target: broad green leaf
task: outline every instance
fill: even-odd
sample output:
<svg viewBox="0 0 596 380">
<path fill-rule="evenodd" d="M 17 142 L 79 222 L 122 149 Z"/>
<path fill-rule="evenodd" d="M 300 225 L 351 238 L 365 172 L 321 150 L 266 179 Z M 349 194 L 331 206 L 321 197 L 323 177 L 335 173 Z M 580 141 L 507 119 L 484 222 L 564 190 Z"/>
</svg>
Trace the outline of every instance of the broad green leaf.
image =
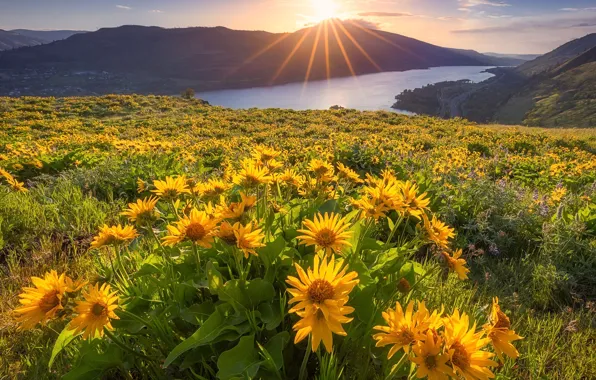
<svg viewBox="0 0 596 380">
<path fill-rule="evenodd" d="M 76 365 L 65 375 L 62 378 L 62 380 L 87 380 L 93 378 L 101 378 L 102 373 L 109 369 L 119 367 L 122 363 L 122 351 L 117 347 L 113 345 L 110 345 L 105 353 L 89 352 L 84 355 L 78 360 Z"/>
<path fill-rule="evenodd" d="M 337 201 L 333 199 L 327 201 L 320 206 L 318 210 L 321 214 L 323 214 L 327 212 L 330 213 L 336 211 L 337 207 Z"/>
<path fill-rule="evenodd" d="M 267 330 L 272 330 L 276 328 L 282 321 L 283 317 L 279 308 L 280 307 L 274 307 L 278 305 L 273 305 L 270 303 L 262 303 L 258 306 L 258 310 L 260 314 L 260 320 L 264 323 Z"/>
<path fill-rule="evenodd" d="M 374 302 L 374 297 L 376 289 L 376 284 L 372 284 L 361 289 L 357 289 L 355 295 L 351 297 L 348 305 L 355 308 L 356 317 L 366 326 L 370 321 L 376 308 Z"/>
<path fill-rule="evenodd" d="M 248 308 L 254 308 L 262 302 L 273 299 L 275 295 L 275 290 L 272 284 L 262 279 L 256 279 L 246 283 L 245 281 L 237 280 L 233 280 L 229 281 L 222 287 L 218 293 L 220 300 L 228 302 L 237 310 L 241 311 Z"/>
<path fill-rule="evenodd" d="M 212 294 L 216 294 L 223 286 L 223 279 L 221 274 L 212 261 L 207 263 L 206 268 L 209 289 Z"/>
<path fill-rule="evenodd" d="M 217 377 L 222 380 L 229 380 L 236 377 L 245 378 L 253 378 L 256 374 L 260 366 L 261 362 L 258 357 L 254 342 L 254 335 L 241 337 L 238 344 L 233 348 L 220 354 L 220 355 L 217 361 L 218 370 Z"/>
<path fill-rule="evenodd" d="M 271 283 L 261 279 L 257 279 L 253 280 L 248 284 L 247 293 L 250 300 L 250 304 L 253 308 L 257 306 L 263 302 L 272 300 L 275 296 L 275 289 Z"/>
<path fill-rule="evenodd" d="M 180 317 L 187 322 L 195 325 L 199 325 L 201 320 L 202 321 L 207 318 L 215 311 L 215 307 L 211 301 L 209 301 L 199 304 L 193 305 L 180 311 Z"/>
<path fill-rule="evenodd" d="M 258 250 L 258 254 L 259 258 L 263 261 L 265 268 L 269 268 L 273 263 L 280 255 L 283 251 L 286 246 L 286 242 L 283 236 L 280 235 L 273 241 L 267 243 L 266 246 Z"/>
<path fill-rule="evenodd" d="M 264 348 L 272 359 L 275 365 L 275 368 L 278 370 L 282 368 L 284 360 L 283 355 L 283 351 L 290 339 L 290 335 L 286 330 L 277 334 L 270 339 L 264 347 Z"/>
<path fill-rule="evenodd" d="M 51 369 L 57 355 L 73 340 L 81 333 L 75 334 L 75 329 L 68 329 L 69 325 L 67 325 L 62 331 L 59 335 L 54 345 L 48 365 L 48 368 Z"/>
<path fill-rule="evenodd" d="M 164 367 L 168 366 L 182 354 L 187 351 L 196 347 L 210 343 L 220 335 L 224 329 L 230 325 L 230 321 L 232 318 L 229 314 L 230 310 L 228 305 L 220 305 L 215 311 L 196 332 L 173 349 L 164 362 Z"/>
<path fill-rule="evenodd" d="M 141 268 L 131 276 L 134 278 L 136 278 L 148 275 L 161 273 L 161 269 L 159 267 L 162 262 L 162 258 L 156 255 L 152 254 L 145 258 L 141 264 Z"/>
</svg>

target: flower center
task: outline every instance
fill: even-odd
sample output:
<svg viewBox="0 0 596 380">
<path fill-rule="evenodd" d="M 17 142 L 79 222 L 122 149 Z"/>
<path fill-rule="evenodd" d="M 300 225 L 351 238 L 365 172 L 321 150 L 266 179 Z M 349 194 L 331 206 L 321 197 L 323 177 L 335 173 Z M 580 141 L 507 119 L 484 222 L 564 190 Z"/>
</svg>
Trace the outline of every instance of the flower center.
<svg viewBox="0 0 596 380">
<path fill-rule="evenodd" d="M 424 362 L 427 368 L 431 370 L 435 368 L 437 364 L 436 361 L 436 357 L 431 355 L 425 357 Z"/>
<path fill-rule="evenodd" d="M 49 312 L 57 306 L 59 305 L 60 301 L 57 295 L 59 293 L 55 290 L 48 293 L 43 296 L 39 303 L 39 308 L 45 313 Z"/>
<path fill-rule="evenodd" d="M 309 287 L 307 293 L 309 298 L 312 302 L 321 303 L 326 300 L 333 298 L 334 294 L 334 289 L 332 285 L 328 281 L 320 279 L 316 279 Z"/>
<path fill-rule="evenodd" d="M 510 322 L 508 318 L 502 311 L 498 310 L 497 313 L 497 321 L 494 326 L 494 328 L 501 328 L 508 329 L 510 326 Z"/>
<path fill-rule="evenodd" d="M 415 337 L 414 335 L 409 329 L 405 328 L 401 332 L 398 337 L 402 345 L 408 345 L 413 342 Z"/>
<path fill-rule="evenodd" d="M 178 194 L 178 193 L 177 189 L 169 188 L 171 189 L 166 189 L 162 192 L 164 198 L 175 198 Z"/>
<path fill-rule="evenodd" d="M 92 307 L 91 312 L 96 316 L 101 316 L 103 313 L 105 309 L 105 308 L 102 304 L 98 303 L 95 303 Z"/>
<path fill-rule="evenodd" d="M 455 350 L 452 356 L 452 363 L 463 370 L 469 367 L 470 363 L 469 357 L 467 352 L 464 346 L 459 342 L 455 342 L 450 348 Z"/>
<path fill-rule="evenodd" d="M 191 223 L 186 227 L 186 231 L 185 234 L 187 238 L 193 241 L 198 241 L 204 238 L 206 234 L 206 232 L 202 224 L 196 223 Z"/>
<path fill-rule="evenodd" d="M 317 237 L 316 239 L 318 244 L 323 247 L 328 247 L 332 245 L 336 240 L 336 236 L 335 232 L 327 228 L 324 228 L 317 233 Z"/>
</svg>

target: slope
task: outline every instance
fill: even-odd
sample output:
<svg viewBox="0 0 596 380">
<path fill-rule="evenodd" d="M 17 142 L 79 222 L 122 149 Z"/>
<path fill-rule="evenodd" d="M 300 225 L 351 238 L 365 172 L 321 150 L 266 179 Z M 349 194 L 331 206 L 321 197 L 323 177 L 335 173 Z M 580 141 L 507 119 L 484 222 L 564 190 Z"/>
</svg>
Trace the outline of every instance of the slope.
<svg viewBox="0 0 596 380">
<path fill-rule="evenodd" d="M 156 80 L 169 80 L 166 86 L 191 86 L 198 90 L 235 87 L 244 87 L 312 80 L 385 71 L 398 71 L 439 66 L 468 65 L 482 66 L 491 65 L 490 60 L 482 55 L 471 57 L 454 51 L 400 35 L 367 29 L 351 23 L 336 20 L 292 33 L 277 34 L 260 31 L 241 31 L 220 27 L 167 29 L 156 27 L 126 26 L 100 29 L 96 32 L 74 35 L 67 39 L 47 45 L 0 54 L 0 68 L 13 70 L 25 68 L 37 69 L 52 68 L 60 71 L 93 70 L 127 74 L 134 88 Z M 151 92 L 164 90 L 150 87 L 146 88 Z"/>
</svg>

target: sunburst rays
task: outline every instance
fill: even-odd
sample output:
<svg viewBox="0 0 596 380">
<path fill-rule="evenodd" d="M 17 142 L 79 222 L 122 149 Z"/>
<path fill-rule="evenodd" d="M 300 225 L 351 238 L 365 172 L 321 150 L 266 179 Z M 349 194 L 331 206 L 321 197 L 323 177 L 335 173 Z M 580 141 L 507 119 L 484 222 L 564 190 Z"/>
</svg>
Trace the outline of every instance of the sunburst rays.
<svg viewBox="0 0 596 380">
<path fill-rule="evenodd" d="M 380 73 L 383 69 L 363 46 L 362 37 L 357 38 L 358 33 L 348 29 L 343 23 L 348 22 L 351 26 L 405 53 L 416 56 L 415 53 L 375 31 L 364 27 L 352 21 L 343 21 L 331 18 L 322 21 L 316 26 L 302 30 L 298 39 L 281 64 L 275 71 L 268 84 L 273 84 L 277 81 L 293 60 L 297 58 L 299 49 L 312 41 L 308 37 L 314 35 L 310 49 L 310 55 L 307 61 L 303 83 L 303 94 L 309 81 L 316 77 L 315 71 L 318 61 L 317 56 L 323 49 L 325 77 L 328 81 L 333 75 L 332 69 L 338 67 L 332 63 L 331 45 L 335 43 L 347 70 L 352 77 L 357 77 L 357 70 L 353 62 L 358 57 L 350 56 L 350 52 L 357 51 L 356 55 L 361 55 Z M 232 70 L 231 75 L 279 45 L 294 34 L 284 34 L 246 59 L 241 65 Z"/>
</svg>

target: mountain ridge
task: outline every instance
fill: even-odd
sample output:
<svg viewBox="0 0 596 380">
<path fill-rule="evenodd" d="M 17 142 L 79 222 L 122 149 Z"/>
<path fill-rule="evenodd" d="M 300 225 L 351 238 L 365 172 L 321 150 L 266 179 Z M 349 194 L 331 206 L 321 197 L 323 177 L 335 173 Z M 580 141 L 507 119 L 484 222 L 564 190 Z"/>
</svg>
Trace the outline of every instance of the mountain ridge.
<svg viewBox="0 0 596 380">
<path fill-rule="evenodd" d="M 214 89 L 251 87 L 388 71 L 400 71 L 441 66 L 493 66 L 493 59 L 480 55 L 473 57 L 408 37 L 388 32 L 368 29 L 348 22 L 332 21 L 326 24 L 302 29 L 292 33 L 273 33 L 262 31 L 241 31 L 220 27 L 167 28 L 130 25 L 113 28 L 103 28 L 93 32 L 73 35 L 67 39 L 40 46 L 0 53 L 0 69 L 17 70 L 31 69 L 36 71 L 53 70 L 58 72 L 89 71 L 103 72 L 126 77 L 128 88 L 120 88 L 109 84 L 100 91 L 123 92 L 180 92 L 183 85 L 201 91 Z M 73 84 L 83 88 L 82 92 L 87 92 L 83 84 L 73 80 Z"/>
</svg>

